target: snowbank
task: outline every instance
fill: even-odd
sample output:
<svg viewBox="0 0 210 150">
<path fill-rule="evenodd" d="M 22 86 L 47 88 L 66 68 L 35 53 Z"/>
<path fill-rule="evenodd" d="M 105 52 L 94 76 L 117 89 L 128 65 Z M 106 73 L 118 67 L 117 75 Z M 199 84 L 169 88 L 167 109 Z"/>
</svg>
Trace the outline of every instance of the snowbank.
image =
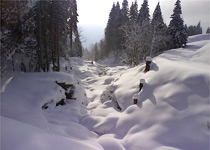
<svg viewBox="0 0 210 150">
<path fill-rule="evenodd" d="M 73 74 L 61 73 L 22 73 L 15 76 L 7 81 L 5 85 L 2 87 L 1 98 L 1 115 L 2 143 L 1 148 L 5 150 L 9 150 L 13 149 L 18 150 L 44 150 L 61 149 L 66 150 L 70 148 L 74 150 L 81 149 L 97 150 L 102 148 L 96 141 L 97 135 L 89 130 L 85 127 L 79 124 L 80 120 L 83 116 L 87 115 L 86 106 L 88 102 L 82 84 L 75 80 Z M 56 103 L 65 98 L 64 89 L 54 82 L 56 81 L 71 84 L 75 85 L 74 97 L 78 100 L 68 100 L 67 104 L 63 106 L 56 106 Z M 45 110 L 41 109 L 45 103 L 49 103 L 49 108 Z"/>
<path fill-rule="evenodd" d="M 100 134 L 104 134 L 99 138 L 99 142 L 103 147 L 105 149 L 121 149 L 132 150 L 136 149 L 141 150 L 177 150 L 181 149 L 186 150 L 196 150 L 200 149 L 204 150 L 208 150 L 209 146 L 209 131 L 208 127 L 209 115 L 209 79 L 210 75 L 209 50 L 209 35 L 201 35 L 197 36 L 191 37 L 188 40 L 191 41 L 186 48 L 176 49 L 167 51 L 161 55 L 153 59 L 150 72 L 144 73 L 145 64 L 128 70 L 113 81 L 112 84 L 101 94 L 103 106 L 99 106 L 91 112 L 90 116 L 83 119 L 82 124 L 89 124 L 88 128 Z M 121 113 L 110 108 L 114 106 L 109 104 L 116 100 L 123 111 Z M 139 88 L 140 80 L 144 80 L 143 89 L 139 92 Z M 139 99 L 137 105 L 133 105 L 133 98 Z M 115 88 L 114 92 L 110 92 L 113 86 Z M 114 93 L 115 98 L 112 97 Z"/>
<path fill-rule="evenodd" d="M 198 35 L 189 38 L 189 42 L 186 48 L 175 49 L 167 51 L 159 56 L 152 59 L 151 70 L 144 73 L 145 65 L 140 65 L 134 68 L 127 69 L 125 66 L 107 66 L 104 64 L 93 63 L 76 58 L 72 58 L 68 61 L 63 59 L 61 61 L 61 70 L 67 73 L 36 73 L 18 74 L 7 80 L 1 89 L 1 123 L 2 135 L 1 148 L 4 150 L 58 150 L 60 149 L 65 150 L 69 149 L 74 150 L 175 150 L 209 150 L 209 128 L 210 124 L 209 115 L 209 79 L 210 75 L 209 48 L 209 35 Z M 78 100 L 68 100 L 66 105 L 62 106 L 56 106 L 56 103 L 65 98 L 65 90 L 55 83 L 57 81 L 75 85 L 74 97 Z M 46 103 L 48 103 L 49 108 L 44 111 L 41 107 Z M 140 91 L 140 80 L 143 85 Z M 134 106 L 134 99 L 138 101 Z"/>
</svg>

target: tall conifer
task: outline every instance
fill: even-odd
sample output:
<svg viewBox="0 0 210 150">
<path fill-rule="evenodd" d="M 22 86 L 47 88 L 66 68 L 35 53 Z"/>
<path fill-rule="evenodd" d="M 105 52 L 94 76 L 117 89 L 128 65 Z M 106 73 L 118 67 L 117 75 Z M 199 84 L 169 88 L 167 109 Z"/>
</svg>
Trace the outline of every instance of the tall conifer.
<svg viewBox="0 0 210 150">
<path fill-rule="evenodd" d="M 153 32 L 153 36 L 151 50 L 151 55 L 153 56 L 158 54 L 162 51 L 167 49 L 167 46 L 169 42 L 169 37 L 167 33 L 167 27 L 164 23 L 162 16 L 161 8 L 160 7 L 159 3 L 158 3 L 154 11 L 153 16 L 151 23 Z"/>
<path fill-rule="evenodd" d="M 138 19 L 138 5 L 136 0 L 134 4 L 133 2 L 130 8 L 130 11 L 129 18 L 131 22 L 136 22 Z"/>
<path fill-rule="evenodd" d="M 173 47 L 176 48 L 185 47 L 185 46 L 187 43 L 187 39 L 188 37 L 186 29 L 184 25 L 184 22 L 181 16 L 182 12 L 181 7 L 181 1 L 179 0 L 177 0 L 175 4 L 175 9 L 174 7 L 173 14 L 171 16 L 172 20 L 170 22 L 168 29 L 173 41 Z"/>
<path fill-rule="evenodd" d="M 138 19 L 138 20 L 141 25 L 144 21 L 149 22 L 150 18 L 148 17 L 150 17 L 149 13 L 148 0 L 144 0 L 144 1 L 140 9 Z"/>
</svg>

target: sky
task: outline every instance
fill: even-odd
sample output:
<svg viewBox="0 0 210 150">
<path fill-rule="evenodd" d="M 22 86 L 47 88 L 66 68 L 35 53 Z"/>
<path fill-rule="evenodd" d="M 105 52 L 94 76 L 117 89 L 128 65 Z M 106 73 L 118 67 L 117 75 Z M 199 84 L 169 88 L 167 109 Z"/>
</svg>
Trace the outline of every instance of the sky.
<svg viewBox="0 0 210 150">
<path fill-rule="evenodd" d="M 118 1 L 116 0 L 77 0 L 78 12 L 79 16 L 78 18 L 79 22 L 78 25 L 82 35 L 83 46 L 89 48 L 92 43 L 99 42 L 104 36 L 104 30 L 106 26 L 113 3 Z M 201 25 L 203 28 L 203 32 L 206 32 L 207 27 L 210 27 L 210 0 L 181 0 L 182 14 L 183 20 L 184 18 L 184 23 L 188 25 L 197 25 L 199 21 L 201 21 Z M 173 12 L 174 6 L 176 0 L 148 0 L 149 4 L 150 14 L 151 19 L 152 19 L 152 15 L 155 8 L 158 2 L 160 2 L 163 17 L 166 24 L 168 25 L 171 19 L 170 18 Z M 139 8 L 139 9 L 143 2 L 143 0 L 137 0 Z M 136 1 L 134 0 L 128 0 L 129 4 L 129 8 L 131 6 L 132 2 Z M 118 0 L 121 6 L 123 0 Z"/>
</svg>

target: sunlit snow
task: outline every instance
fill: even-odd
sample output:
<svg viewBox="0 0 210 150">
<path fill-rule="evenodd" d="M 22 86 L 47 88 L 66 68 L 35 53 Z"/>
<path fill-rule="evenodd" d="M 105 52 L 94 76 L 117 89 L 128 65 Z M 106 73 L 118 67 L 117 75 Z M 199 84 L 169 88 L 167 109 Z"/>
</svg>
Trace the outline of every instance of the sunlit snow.
<svg viewBox="0 0 210 150">
<path fill-rule="evenodd" d="M 144 73 L 145 63 L 133 68 L 121 65 L 108 64 L 107 61 L 92 64 L 90 61 L 84 61 L 78 58 L 69 58 L 71 61 L 62 60 L 62 73 L 20 73 L 15 75 L 2 83 L 1 92 L 1 149 L 4 150 L 110 150 L 209 150 L 209 130 L 210 126 L 209 113 L 209 98 L 210 56 L 209 35 L 198 35 L 189 38 L 189 42 L 186 48 L 175 49 L 167 51 L 160 55 L 152 59 L 151 71 Z M 74 100 L 68 100 L 64 106 L 56 106 L 56 103 L 65 98 L 65 91 L 54 81 L 63 82 L 75 85 Z M 140 80 L 144 81 L 142 90 L 139 93 L 139 88 Z M 45 110 L 41 107 L 48 102 L 48 109 Z M 134 98 L 138 100 L 136 105 L 133 104 Z"/>
</svg>

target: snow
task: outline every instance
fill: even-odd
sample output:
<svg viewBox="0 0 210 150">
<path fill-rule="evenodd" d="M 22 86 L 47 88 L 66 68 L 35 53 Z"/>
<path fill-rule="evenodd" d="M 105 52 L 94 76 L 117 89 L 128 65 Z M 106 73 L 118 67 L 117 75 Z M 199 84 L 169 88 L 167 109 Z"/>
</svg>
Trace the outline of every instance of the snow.
<svg viewBox="0 0 210 150">
<path fill-rule="evenodd" d="M 210 121 L 209 114 L 209 84 L 210 70 L 209 35 L 198 35 L 190 37 L 188 45 L 184 48 L 170 50 L 152 59 L 150 71 L 144 73 L 145 63 L 130 69 L 126 66 L 115 66 L 110 59 L 105 61 L 110 64 L 84 61 L 79 58 L 69 58 L 69 60 L 61 59 L 62 73 L 19 73 L 13 76 L 3 83 L 1 89 L 1 149 L 8 150 L 14 149 L 19 150 L 48 150 L 57 149 L 86 150 L 175 150 L 196 150 L 200 149 L 205 150 L 209 150 L 209 130 L 208 125 Z M 73 96 L 77 100 L 65 100 L 67 104 L 63 106 L 56 106 L 56 103 L 65 98 L 65 90 L 60 87 L 55 81 L 62 82 L 75 85 L 75 91 Z M 48 102 L 49 108 L 44 110 L 41 107 Z M 133 106 L 133 99 L 138 99 L 138 103 Z M 139 86 L 140 82 L 144 85 L 139 93 Z"/>
</svg>

